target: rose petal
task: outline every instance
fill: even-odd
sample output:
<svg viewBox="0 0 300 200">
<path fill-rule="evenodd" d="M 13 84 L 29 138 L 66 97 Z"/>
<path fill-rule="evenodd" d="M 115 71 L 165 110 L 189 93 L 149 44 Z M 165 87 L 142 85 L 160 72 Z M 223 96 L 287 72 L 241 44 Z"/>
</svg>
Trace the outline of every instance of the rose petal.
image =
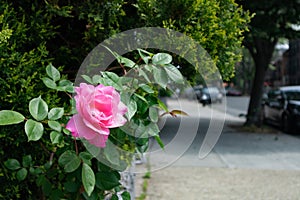
<svg viewBox="0 0 300 200">
<path fill-rule="evenodd" d="M 71 133 L 73 137 L 79 137 L 75 124 L 74 117 L 74 115 L 68 122 L 66 126 L 66 130 L 67 128 Z"/>
<path fill-rule="evenodd" d="M 88 140 L 93 139 L 95 136 L 96 135 L 102 134 L 107 135 L 109 134 L 109 129 L 104 128 L 96 129 L 96 132 L 95 130 L 90 128 L 85 124 L 83 119 L 82 118 L 79 114 L 77 114 L 72 117 L 75 125 L 75 132 L 77 133 L 78 137 L 84 138 Z"/>
<path fill-rule="evenodd" d="M 104 148 L 106 146 L 106 142 L 108 138 L 108 135 L 98 135 L 100 134 L 97 135 L 93 138 L 89 140 L 88 140 L 90 144 L 92 144 L 98 147 Z"/>
<path fill-rule="evenodd" d="M 67 127 L 72 133 L 73 137 L 79 137 L 87 139 L 90 143 L 96 146 L 100 147 L 104 147 L 109 134 L 110 133 L 109 128 L 113 128 L 121 126 L 125 124 L 127 120 L 123 115 L 127 112 L 127 108 L 120 100 L 120 94 L 111 86 L 98 85 L 98 86 L 89 85 L 85 83 L 81 83 L 79 87 L 75 87 L 76 95 L 75 94 L 76 107 L 78 114 L 73 116 L 68 123 Z"/>
</svg>

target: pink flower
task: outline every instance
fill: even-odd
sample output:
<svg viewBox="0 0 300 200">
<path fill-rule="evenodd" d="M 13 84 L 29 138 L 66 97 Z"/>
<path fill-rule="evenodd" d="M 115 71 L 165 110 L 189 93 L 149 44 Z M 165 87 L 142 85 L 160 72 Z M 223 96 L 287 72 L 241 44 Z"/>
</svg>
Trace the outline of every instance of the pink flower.
<svg viewBox="0 0 300 200">
<path fill-rule="evenodd" d="M 120 96 L 118 92 L 111 86 L 98 85 L 98 86 L 89 85 L 85 83 L 81 83 L 79 87 L 74 87 L 77 94 L 74 98 L 76 102 L 76 107 L 78 114 L 75 114 L 68 122 L 66 127 L 72 134 L 75 137 L 83 138 L 87 140 L 92 144 L 98 147 L 105 147 L 110 132 L 109 128 L 119 127 L 125 124 L 127 120 L 122 116 L 127 112 L 127 108 L 120 100 Z"/>
</svg>

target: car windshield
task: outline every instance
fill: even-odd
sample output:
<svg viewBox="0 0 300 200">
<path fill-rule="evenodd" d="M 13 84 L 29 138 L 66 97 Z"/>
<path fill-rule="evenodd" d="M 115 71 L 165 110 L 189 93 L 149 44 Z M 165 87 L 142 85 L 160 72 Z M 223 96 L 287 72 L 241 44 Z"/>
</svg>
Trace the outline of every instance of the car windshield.
<svg viewBox="0 0 300 200">
<path fill-rule="evenodd" d="M 296 100 L 300 101 L 300 91 L 287 91 L 286 94 L 288 100 Z"/>
</svg>

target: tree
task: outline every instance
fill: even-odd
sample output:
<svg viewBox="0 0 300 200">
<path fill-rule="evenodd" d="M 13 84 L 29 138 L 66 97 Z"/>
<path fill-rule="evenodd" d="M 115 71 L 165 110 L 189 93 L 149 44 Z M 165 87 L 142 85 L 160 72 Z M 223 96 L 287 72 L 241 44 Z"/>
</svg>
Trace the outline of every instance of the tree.
<svg viewBox="0 0 300 200">
<path fill-rule="evenodd" d="M 242 8 L 232 0 L 212 0 L 208 1 L 198 0 L 137 0 L 138 13 L 144 23 L 145 26 L 158 26 L 175 30 L 185 34 L 189 36 L 200 43 L 200 44 L 209 54 L 214 61 L 224 79 L 228 79 L 234 75 L 234 69 L 235 63 L 241 60 L 241 48 L 243 37 L 243 33 L 247 28 L 247 24 L 250 20 L 249 12 L 244 12 Z M 182 72 L 184 74 L 193 74 L 188 72 L 190 72 L 191 68 L 185 68 Z"/>
<path fill-rule="evenodd" d="M 248 109 L 247 119 L 245 125 L 252 125 L 261 126 L 261 106 L 263 90 L 263 86 L 265 74 L 271 60 L 276 44 L 280 38 L 285 38 L 290 39 L 300 37 L 300 32 L 293 29 L 293 25 L 300 25 L 300 2 L 295 0 L 288 1 L 268 0 L 261 1 L 255 0 L 239 0 L 238 3 L 243 6 L 243 8 L 255 14 L 249 25 L 249 32 L 245 32 L 245 39 L 243 43 L 252 55 L 255 65 L 255 74 L 252 87 L 250 101 Z"/>
</svg>

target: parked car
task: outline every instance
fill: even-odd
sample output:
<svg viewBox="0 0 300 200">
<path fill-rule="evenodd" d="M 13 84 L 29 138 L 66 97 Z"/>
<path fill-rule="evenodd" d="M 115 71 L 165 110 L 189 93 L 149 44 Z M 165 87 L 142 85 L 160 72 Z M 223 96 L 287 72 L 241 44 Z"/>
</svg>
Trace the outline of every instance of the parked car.
<svg viewBox="0 0 300 200">
<path fill-rule="evenodd" d="M 262 112 L 262 116 L 264 121 L 274 123 L 280 126 L 284 132 L 290 133 L 294 132 L 298 129 L 300 129 L 300 86 L 284 86 L 286 87 L 281 87 L 275 90 L 271 90 L 267 95 L 267 96 L 264 100 Z"/>
<path fill-rule="evenodd" d="M 213 103 L 217 102 L 222 103 L 223 96 L 222 94 L 217 87 L 203 87 L 205 88 L 200 88 L 196 90 L 195 91 L 196 96 L 199 102 L 203 104 L 203 106 Z"/>
<path fill-rule="evenodd" d="M 230 88 L 226 88 L 225 90 L 226 94 L 226 96 L 241 96 L 242 94 L 242 92 L 234 88 L 228 87 Z"/>
</svg>

